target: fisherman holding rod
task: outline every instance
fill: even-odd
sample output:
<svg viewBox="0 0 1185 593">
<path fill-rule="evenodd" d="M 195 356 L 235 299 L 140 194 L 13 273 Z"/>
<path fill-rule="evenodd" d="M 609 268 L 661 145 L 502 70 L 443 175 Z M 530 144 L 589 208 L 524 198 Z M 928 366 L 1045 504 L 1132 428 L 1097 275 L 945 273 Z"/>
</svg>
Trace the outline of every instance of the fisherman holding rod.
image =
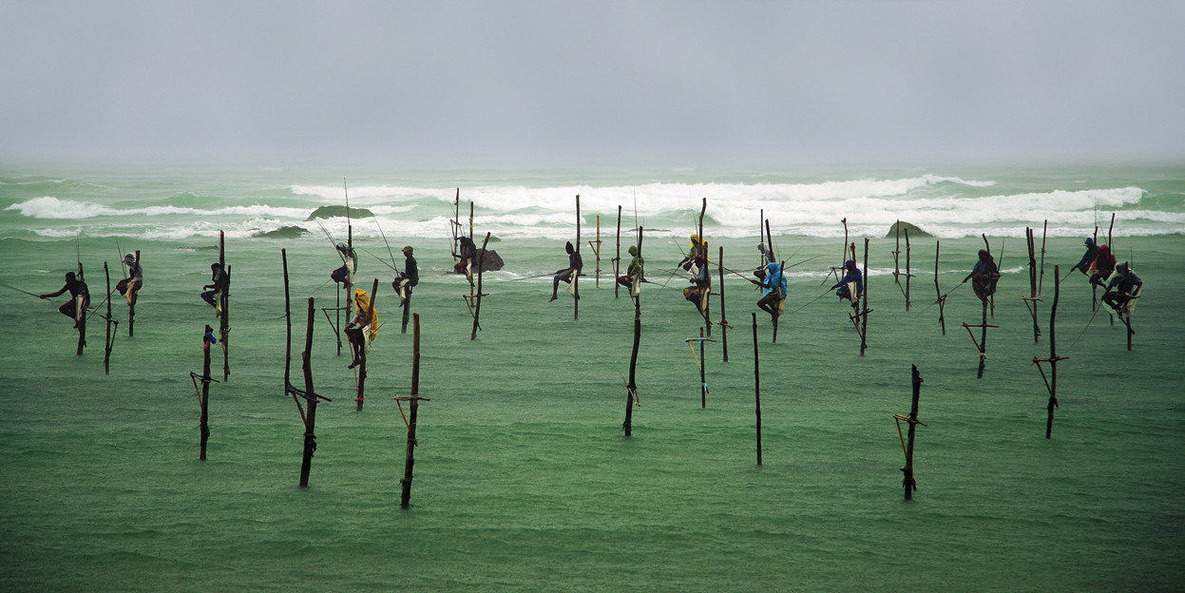
<svg viewBox="0 0 1185 593">
<path fill-rule="evenodd" d="M 66 272 L 65 277 L 65 285 L 56 292 L 36 295 L 39 299 L 47 299 L 59 296 L 68 291 L 72 298 L 59 307 L 58 311 L 74 320 L 74 329 L 78 329 L 84 312 L 90 304 L 89 290 L 87 284 L 72 272 Z"/>
</svg>

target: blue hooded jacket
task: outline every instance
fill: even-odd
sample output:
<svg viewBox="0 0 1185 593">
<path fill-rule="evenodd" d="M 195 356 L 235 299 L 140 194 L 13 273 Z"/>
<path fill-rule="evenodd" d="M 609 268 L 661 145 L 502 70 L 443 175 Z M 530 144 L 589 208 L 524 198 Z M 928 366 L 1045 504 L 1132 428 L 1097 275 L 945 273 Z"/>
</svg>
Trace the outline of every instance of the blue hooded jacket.
<svg viewBox="0 0 1185 593">
<path fill-rule="evenodd" d="M 782 272 L 781 264 L 774 262 L 766 263 L 767 274 L 762 285 L 764 289 L 763 296 L 768 296 L 776 289 L 780 290 L 780 296 L 784 298 L 787 294 L 788 290 L 787 280 Z"/>
<path fill-rule="evenodd" d="M 1086 247 L 1086 251 L 1082 258 L 1074 267 L 1085 270 L 1087 269 L 1097 256 L 1098 248 L 1092 238 L 1087 237 L 1084 243 Z"/>
</svg>

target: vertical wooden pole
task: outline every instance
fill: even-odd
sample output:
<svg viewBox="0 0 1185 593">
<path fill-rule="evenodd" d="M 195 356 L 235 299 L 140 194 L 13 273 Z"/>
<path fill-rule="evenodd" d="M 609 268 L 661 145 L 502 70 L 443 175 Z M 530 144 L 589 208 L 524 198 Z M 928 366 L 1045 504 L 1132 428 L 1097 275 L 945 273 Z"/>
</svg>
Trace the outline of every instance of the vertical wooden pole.
<svg viewBox="0 0 1185 593">
<path fill-rule="evenodd" d="M 900 221 L 899 219 L 894 223 L 895 239 L 895 248 L 893 252 L 894 262 L 894 280 L 900 285 L 900 268 L 899 264 L 900 248 Z"/>
<path fill-rule="evenodd" d="M 601 270 L 600 263 L 600 253 L 602 242 L 600 236 L 600 216 L 599 213 L 596 217 L 596 239 L 594 242 L 597 248 L 594 250 L 595 264 L 595 282 L 594 287 L 599 289 L 599 283 Z"/>
<path fill-rule="evenodd" d="M 208 411 L 209 389 L 212 378 L 210 373 L 211 369 L 210 342 L 206 341 L 203 332 L 203 364 L 199 427 L 200 437 L 200 453 L 199 460 L 203 461 L 207 461 L 207 444 L 210 433 L 208 422 Z"/>
<path fill-rule="evenodd" d="M 134 337 L 135 302 L 136 298 L 134 295 L 131 300 L 133 301 L 129 303 L 128 322 L 128 337 Z M 140 250 L 136 250 L 134 253 L 136 265 L 139 266 L 141 254 Z M 139 290 L 140 286 L 137 286 L 136 289 Z"/>
<path fill-rule="evenodd" d="M 699 349 L 701 388 L 701 408 L 706 408 L 706 397 L 708 389 L 707 388 L 706 375 L 705 342 L 704 338 L 705 336 L 703 327 L 701 327 L 700 332 Z"/>
<path fill-rule="evenodd" d="M 913 474 L 913 458 L 916 427 L 918 423 L 918 412 L 920 393 L 920 387 L 923 381 L 916 366 L 912 364 L 912 400 L 908 423 L 908 431 L 905 466 L 902 470 L 904 474 L 903 484 L 904 488 L 904 499 L 908 501 L 912 500 L 912 492 L 917 490 L 916 481 Z"/>
<path fill-rule="evenodd" d="M 414 449 L 417 444 L 416 435 L 419 397 L 418 390 L 420 367 L 420 316 L 415 313 L 413 325 L 413 352 L 412 375 L 409 402 L 409 411 L 404 478 L 400 481 L 401 487 L 401 509 L 408 509 L 410 505 L 410 497 L 413 478 L 414 458 Z"/>
<path fill-rule="evenodd" d="M 471 335 L 471 341 L 476 339 L 477 332 L 480 328 L 479 320 L 483 293 L 483 283 L 484 262 L 486 251 L 486 247 L 492 233 L 488 232 L 483 241 L 481 252 L 478 259 L 477 288 L 477 293 L 475 297 L 473 321 Z"/>
<path fill-rule="evenodd" d="M 712 323 L 710 319 L 710 300 L 711 290 L 710 286 L 711 278 L 709 270 L 705 270 L 705 276 L 708 280 L 708 286 L 704 287 L 705 293 L 701 294 L 701 301 L 703 305 L 702 312 L 707 337 L 711 337 L 711 333 Z M 703 219 L 706 213 L 707 201 L 706 196 L 702 200 L 702 206 L 698 221 L 697 228 L 701 243 L 701 251 L 706 267 L 708 259 L 707 243 L 703 233 Z"/>
<path fill-rule="evenodd" d="M 579 297 L 578 281 L 580 273 L 573 270 L 572 276 L 574 316 L 573 319 L 577 321 L 579 312 Z M 580 235 L 581 227 L 580 202 L 579 195 L 576 195 L 576 241 L 574 247 L 576 253 L 579 254 L 581 241 Z"/>
<path fill-rule="evenodd" d="M 404 301 L 402 309 L 401 328 L 401 334 L 406 334 L 410 318 L 410 309 L 411 305 L 410 301 L 412 295 L 409 293 Z M 410 290 L 410 286 L 407 288 Z M 484 260 L 484 253 L 483 258 Z"/>
<path fill-rule="evenodd" d="M 910 311 L 911 301 L 910 284 L 912 275 L 911 272 L 911 248 L 908 227 L 904 231 L 906 246 L 906 272 L 905 289 L 906 311 Z"/>
<path fill-rule="evenodd" d="M 1108 230 L 1107 236 L 1108 244 L 1112 254 L 1116 253 L 1115 247 L 1113 243 L 1112 233 L 1115 220 L 1115 213 L 1113 212 L 1111 216 L 1110 224 Z M 1109 310 L 1107 310 L 1111 326 L 1114 326 L 1114 322 L 1115 318 Z"/>
<path fill-rule="evenodd" d="M 627 404 L 623 430 L 626 437 L 632 436 L 632 420 L 633 408 L 638 401 L 637 396 L 636 371 L 642 327 L 640 297 L 640 293 L 632 296 L 635 307 L 634 334 L 627 385 Z M 638 254 L 641 255 L 642 235 L 642 228 L 638 226 L 637 247 Z"/>
<path fill-rule="evenodd" d="M 78 326 L 78 333 L 79 335 L 77 344 L 76 355 L 81 356 L 86 345 L 86 332 L 87 310 L 84 302 L 79 302 L 76 298 L 75 302 L 76 312 L 76 319 Z M 84 282 L 84 273 L 83 264 L 79 261 L 77 264 L 78 272 L 77 277 L 79 282 Z M 89 287 L 88 290 L 88 295 L 86 300 L 89 299 Z"/>
<path fill-rule="evenodd" d="M 360 348 L 360 363 L 358 366 L 358 374 L 356 384 L 356 411 L 361 411 L 364 406 L 364 393 L 365 381 L 367 377 L 367 349 L 366 344 L 369 331 L 369 324 L 374 324 L 374 309 L 377 298 L 377 292 L 378 280 L 376 277 L 373 281 L 369 302 L 367 309 L 368 327 L 357 328 L 362 332 L 362 344 Z"/>
<path fill-rule="evenodd" d="M 302 357 L 302 365 L 304 377 L 304 390 L 307 395 L 307 412 L 305 416 L 305 427 L 303 452 L 299 483 L 299 488 L 308 488 L 312 457 L 317 447 L 315 431 L 315 421 L 317 405 L 313 381 L 311 357 L 315 319 L 314 312 L 314 299 L 309 296 L 308 301 L 305 348 Z"/>
<path fill-rule="evenodd" d="M 1046 439 L 1051 438 L 1052 426 L 1054 418 L 1054 410 L 1058 406 L 1057 393 L 1057 365 L 1058 357 L 1056 351 L 1056 316 L 1060 293 L 1060 267 L 1055 265 L 1054 272 L 1054 298 L 1050 312 L 1050 323 L 1049 332 L 1051 379 L 1049 386 L 1050 395 L 1047 406 L 1047 424 Z"/>
<path fill-rule="evenodd" d="M 1092 294 L 1092 312 L 1097 310 L 1098 305 L 1097 288 L 1097 284 L 1091 282 Z M 1098 226 L 1096 225 L 1094 230 L 1093 237 L 1093 241 L 1097 247 L 1098 243 Z M 1089 270 L 1088 273 L 1089 276 Z"/>
<path fill-rule="evenodd" d="M 724 270 L 723 261 L 724 249 L 722 245 L 719 248 L 718 263 L 719 279 L 720 313 L 720 320 L 723 356 L 723 362 L 728 363 L 728 351 L 727 330 L 729 326 L 726 319 L 725 298 Z"/>
<path fill-rule="evenodd" d="M 341 327 L 342 329 L 341 317 L 343 309 L 341 303 L 342 283 L 335 283 L 337 288 L 335 306 L 335 330 L 337 341 L 337 355 L 340 356 L 342 347 L 341 338 Z"/>
<path fill-rule="evenodd" d="M 981 338 L 979 345 L 979 363 L 977 373 L 977 378 L 982 378 L 985 369 L 986 361 L 986 336 L 988 325 L 988 300 L 983 298 L 982 305 Z"/>
<path fill-rule="evenodd" d="M 103 375 L 111 375 L 111 273 L 107 266 L 107 262 L 103 261 L 103 275 L 107 277 L 107 339 L 103 343 Z M 1127 350 L 1132 350 L 1132 343 L 1129 339 Z"/>
<path fill-rule="evenodd" d="M 1036 255 L 1035 237 L 1032 228 L 1026 227 L 1026 236 L 1029 259 L 1030 293 L 1030 297 L 1027 302 L 1029 307 L 1033 322 L 1033 335 L 1035 344 L 1039 342 L 1040 332 L 1037 303 L 1038 293 L 1038 273 Z"/>
<path fill-rule="evenodd" d="M 1043 294 L 1043 284 L 1044 268 L 1046 249 L 1046 243 L 1048 224 L 1048 220 L 1046 219 L 1043 225 L 1043 237 L 1041 246 L 1040 265 L 1040 269 L 1038 281 L 1038 294 Z"/>
<path fill-rule="evenodd" d="M 230 328 L 229 327 L 229 288 L 231 280 L 231 271 L 225 262 L 225 239 L 224 232 L 220 230 L 219 245 L 219 261 L 223 270 L 227 277 L 227 285 L 221 296 L 221 306 L 222 310 L 219 319 L 220 338 L 224 361 L 223 367 L 224 381 L 229 380 L 229 345 L 228 340 Z"/>
<path fill-rule="evenodd" d="M 285 305 L 286 339 L 285 361 L 284 374 L 284 388 L 285 394 L 291 383 L 291 378 L 290 374 L 291 366 L 292 324 L 290 302 L 290 290 L 288 268 L 286 254 L 286 248 L 281 250 L 282 259 Z"/>
<path fill-rule="evenodd" d="M 863 305 L 862 309 L 861 330 L 860 329 L 861 341 L 860 356 L 864 358 L 867 346 L 867 325 L 869 313 L 868 300 L 868 296 L 870 280 L 868 272 L 869 269 L 868 264 L 869 238 L 864 238 L 863 265 L 863 274 L 864 288 L 862 300 Z"/>
<path fill-rule="evenodd" d="M 934 283 L 936 291 L 936 302 L 939 306 L 939 319 L 942 332 L 942 335 L 946 336 L 945 325 L 944 309 L 945 303 L 945 296 L 942 294 L 939 283 L 939 269 L 940 247 L 940 241 L 936 241 L 935 269 L 934 274 Z"/>
<path fill-rule="evenodd" d="M 757 465 L 761 467 L 763 460 L 762 431 L 760 389 L 759 352 L 758 338 L 757 317 L 756 312 L 752 312 L 752 326 L 754 361 L 755 417 L 756 451 Z"/>
<path fill-rule="evenodd" d="M 615 249 L 615 256 L 613 260 L 614 269 L 614 297 L 619 299 L 619 292 L 620 284 L 616 281 L 620 276 L 620 264 L 621 260 L 620 245 L 621 218 L 622 212 L 622 206 L 619 204 L 617 214 L 617 223 L 615 239 L 616 248 Z"/>
</svg>

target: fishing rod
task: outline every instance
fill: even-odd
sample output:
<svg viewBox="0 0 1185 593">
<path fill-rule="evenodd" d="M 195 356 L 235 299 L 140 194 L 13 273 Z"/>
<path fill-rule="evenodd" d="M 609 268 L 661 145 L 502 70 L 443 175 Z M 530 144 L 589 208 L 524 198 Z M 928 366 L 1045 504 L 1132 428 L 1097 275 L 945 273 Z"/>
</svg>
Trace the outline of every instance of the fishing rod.
<svg viewBox="0 0 1185 593">
<path fill-rule="evenodd" d="M 332 238 L 332 237 L 328 231 L 318 218 L 314 218 L 314 222 L 318 225 L 325 235 L 327 239 L 334 248 L 340 259 L 342 260 L 343 264 L 347 263 L 345 255 L 341 253 L 341 251 L 337 249 L 337 244 Z"/>
<path fill-rule="evenodd" d="M 4 287 L 27 295 L 35 297 L 40 299 L 41 297 L 40 295 L 27 291 L 17 288 L 8 284 L 0 284 L 0 287 Z"/>
<path fill-rule="evenodd" d="M 1076 338 L 1071 344 L 1068 350 L 1073 350 L 1078 342 L 1083 336 L 1087 330 L 1093 322 L 1097 316 L 1098 312 L 1105 308 L 1101 306 L 1096 308 L 1094 312 L 1088 322 L 1083 329 Z"/>
<path fill-rule="evenodd" d="M 831 290 L 829 289 L 813 299 L 802 306 L 798 308 L 791 312 L 792 315 L 797 313 L 803 310 L 812 304 L 824 297 L 832 294 Z"/>
<path fill-rule="evenodd" d="M 374 217 L 373 219 L 388 250 L 392 262 L 390 267 L 398 274 L 400 273 L 395 263 L 396 261 L 394 257 L 393 252 L 389 243 L 378 221 L 377 217 Z"/>
<path fill-rule="evenodd" d="M 398 268 L 384 260 L 379 256 L 368 250 L 364 248 L 359 247 L 360 250 L 369 255 L 370 255 L 380 261 L 380 263 L 389 267 L 397 273 L 399 273 Z"/>
</svg>

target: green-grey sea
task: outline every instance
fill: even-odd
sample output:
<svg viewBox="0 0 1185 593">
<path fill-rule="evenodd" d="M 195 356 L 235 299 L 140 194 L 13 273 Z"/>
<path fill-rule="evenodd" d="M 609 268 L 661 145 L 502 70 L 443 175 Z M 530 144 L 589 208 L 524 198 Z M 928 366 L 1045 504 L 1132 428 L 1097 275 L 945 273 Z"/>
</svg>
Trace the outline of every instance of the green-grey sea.
<svg viewBox="0 0 1185 593">
<path fill-rule="evenodd" d="M 98 167 L 0 164 L 0 570 L 3 591 L 984 591 L 1178 591 L 1185 587 L 1185 325 L 1179 263 L 1185 252 L 1185 169 L 1179 166 L 885 170 L 422 172 L 318 168 Z M 376 309 L 383 324 L 371 349 L 364 410 L 355 411 L 354 379 L 325 315 L 316 311 L 311 359 L 316 392 L 334 400 L 318 406 L 310 488 L 298 488 L 304 428 L 294 400 L 284 392 L 285 325 L 281 249 L 287 249 L 293 312 L 293 382 L 299 385 L 308 298 L 319 308 L 337 306 L 329 272 L 340 264 L 325 234 L 344 242 L 348 226 L 359 249 L 358 285 L 379 281 Z M 763 465 L 757 464 L 752 285 L 734 273 L 724 277 L 728 362 L 722 362 L 725 328 L 716 324 L 706 348 L 707 407 L 688 338 L 697 337 L 704 321 L 679 292 L 688 282 L 675 268 L 705 196 L 710 201 L 704 230 L 715 266 L 722 245 L 725 266 L 744 276 L 757 265 L 758 210 L 770 217 L 775 249 L 788 265 L 790 292 L 775 345 L 768 315 L 757 315 Z M 226 231 L 226 259 L 233 269 L 229 380 L 211 385 L 209 461 L 198 461 L 198 402 L 189 372 L 201 372 L 203 327 L 218 320 L 198 295 L 217 256 L 218 230 Z M 418 441 L 410 509 L 398 506 L 408 433 L 394 397 L 410 393 L 412 333 L 401 334 L 384 235 L 402 268 L 401 246 L 414 245 L 422 279 L 410 302 L 422 325 Z M 1144 279 L 1129 352 L 1124 324 L 1093 308 L 1091 290 L 1075 265 L 1086 235 L 1105 237 L 1114 211 L 1113 248 Z M 642 224 L 647 267 L 632 437 L 622 435 L 635 308 L 611 281 L 618 204 L 626 229 Z M 475 235 L 491 232 L 506 269 L 485 274 L 481 327 L 473 341 L 465 277 L 450 273 L 450 224 L 458 186 L 462 225 L 468 231 L 468 200 L 475 199 Z M 861 258 L 869 236 L 867 355 L 827 277 L 843 250 L 844 216 Z M 983 379 L 976 378 L 979 355 L 962 323 L 980 324 L 980 303 L 962 281 L 983 245 L 983 231 L 1002 266 Z M 124 299 L 113 295 L 116 330 L 108 376 L 103 372 L 105 261 L 118 281 L 121 255 L 139 250 L 146 275 L 130 339 Z M 65 297 L 42 301 L 18 291 L 52 293 L 80 260 L 93 297 L 85 353 L 75 356 L 77 334 L 55 309 Z M 903 502 L 903 449 L 894 415 L 909 413 L 911 364 L 923 375 L 914 463 L 918 490 Z M 1059 398 L 1051 439 L 1045 439 L 1047 391 L 1033 359 L 1047 358 L 1055 264 L 1062 274 L 1056 324 Z M 563 240 L 575 240 L 575 193 L 582 205 L 579 319 L 567 292 L 549 304 L 552 272 L 566 265 Z M 1035 226 L 1039 253 L 1044 221 L 1049 220 L 1039 317 L 1043 335 L 1034 342 L 1024 228 Z M 895 279 L 893 222 L 898 216 L 940 236 L 910 238 L 910 309 Z M 366 219 L 303 221 L 316 205 L 343 204 L 346 174 L 352 205 L 375 209 L 383 232 Z M 936 241 L 942 241 L 937 279 L 947 298 L 943 335 L 934 285 Z M 252 234 L 299 225 L 309 233 L 277 240 Z M 599 214 L 602 244 L 599 288 L 591 245 Z M 720 322 L 720 298 L 713 297 L 711 321 Z"/>
</svg>

